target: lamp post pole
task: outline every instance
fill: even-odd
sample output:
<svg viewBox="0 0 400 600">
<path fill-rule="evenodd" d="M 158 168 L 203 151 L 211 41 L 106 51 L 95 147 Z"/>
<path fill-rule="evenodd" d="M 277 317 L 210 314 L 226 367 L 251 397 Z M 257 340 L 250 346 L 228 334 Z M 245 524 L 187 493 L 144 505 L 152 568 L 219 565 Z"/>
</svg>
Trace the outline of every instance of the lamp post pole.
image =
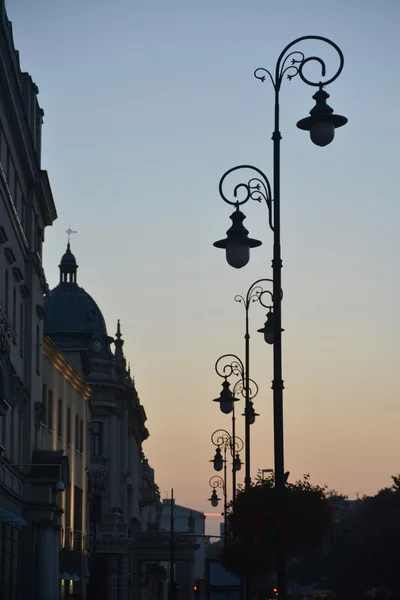
<svg viewBox="0 0 400 600">
<path fill-rule="evenodd" d="M 216 475 L 210 478 L 209 483 L 213 490 L 210 498 L 208 499 L 213 507 L 217 507 L 220 499 L 217 494 L 217 488 L 222 488 L 223 492 L 224 500 L 224 514 L 223 512 L 224 520 L 224 533 L 223 538 L 225 545 L 227 541 L 227 488 L 226 471 L 226 467 L 224 470 L 224 478 Z"/>
<path fill-rule="evenodd" d="M 280 92 L 282 83 L 285 76 L 290 80 L 297 76 L 306 84 L 319 88 L 313 96 L 316 105 L 310 110 L 310 116 L 300 120 L 297 124 L 298 128 L 310 132 L 311 141 L 319 146 L 326 146 L 334 140 L 335 129 L 345 125 L 347 121 L 345 117 L 334 114 L 333 110 L 327 103 L 329 95 L 323 88 L 336 80 L 342 71 L 344 64 L 343 53 L 337 45 L 327 38 L 319 36 L 303 36 L 296 39 L 285 47 L 278 58 L 274 72 L 261 68 L 254 72 L 255 77 L 263 82 L 269 77 L 274 89 L 274 129 L 272 137 L 273 145 L 273 188 L 264 172 L 252 165 L 242 165 L 231 169 L 224 174 L 219 183 L 219 193 L 223 200 L 236 207 L 231 216 L 232 226 L 227 232 L 227 238 L 213 243 L 216 247 L 225 249 L 228 263 L 235 268 L 240 268 L 246 265 L 250 256 L 250 248 L 261 245 L 260 241 L 248 237 L 248 232 L 243 223 L 245 216 L 240 210 L 240 206 L 250 200 L 265 201 L 269 212 L 269 225 L 273 233 L 273 250 L 272 269 L 273 289 L 272 293 L 273 305 L 272 341 L 268 341 L 266 327 L 264 331 L 265 339 L 268 343 L 273 343 L 273 405 L 275 486 L 278 494 L 284 490 L 286 481 L 284 466 L 283 391 L 284 387 L 282 373 L 282 323 L 281 306 L 282 300 L 281 271 L 282 267 L 280 217 L 280 144 L 282 137 L 280 131 Z M 339 65 L 333 76 L 327 80 L 325 62 L 317 56 L 306 56 L 302 51 L 292 49 L 295 45 L 310 40 L 322 42 L 335 50 L 339 59 Z M 281 532 L 276 531 L 276 566 L 277 586 L 280 600 L 286 600 L 287 592 L 286 567 L 286 559 L 281 540 Z M 232 173 L 244 169 L 253 172 L 253 176 L 246 182 L 233 185 L 233 199 L 231 200 L 225 195 L 224 184 L 226 177 Z M 321 71 L 321 79 L 314 81 L 307 78 L 304 74 L 305 65 L 310 63 L 317 64 Z M 244 199 L 238 200 L 238 193 L 244 193 Z"/>
<path fill-rule="evenodd" d="M 245 414 L 251 410 L 251 389 L 249 376 L 250 370 L 250 344 L 249 321 L 249 310 L 252 303 L 256 301 L 260 302 L 261 305 L 266 307 L 262 301 L 262 296 L 265 294 L 269 294 L 272 298 L 272 295 L 270 291 L 264 289 L 261 284 L 267 282 L 272 284 L 272 279 L 259 279 L 250 286 L 245 296 L 237 295 L 234 298 L 236 302 L 243 304 L 245 311 L 245 387 Z M 249 445 L 250 443 L 250 419 L 246 418 L 246 434 L 245 439 Z M 250 464 L 249 466 L 248 473 L 246 469 L 245 483 L 245 487 L 249 486 L 251 482 L 250 469 Z M 250 457 L 250 448 L 248 451 Z"/>
</svg>

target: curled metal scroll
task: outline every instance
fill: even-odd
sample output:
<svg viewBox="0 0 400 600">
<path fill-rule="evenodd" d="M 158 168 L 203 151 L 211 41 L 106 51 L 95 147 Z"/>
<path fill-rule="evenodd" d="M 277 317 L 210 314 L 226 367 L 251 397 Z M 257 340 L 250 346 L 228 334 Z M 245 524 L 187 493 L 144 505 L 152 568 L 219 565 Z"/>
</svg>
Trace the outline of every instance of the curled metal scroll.
<svg viewBox="0 0 400 600">
<path fill-rule="evenodd" d="M 234 458 L 237 453 L 242 451 L 244 446 L 244 442 L 240 437 L 235 435 L 234 439 L 225 429 L 219 429 L 214 431 L 211 437 L 211 440 L 214 445 L 220 448 L 223 448 L 230 451 L 231 456 Z"/>
<path fill-rule="evenodd" d="M 215 475 L 216 476 L 211 477 L 209 481 L 209 485 L 214 489 L 219 488 L 224 488 L 224 485 L 225 483 L 223 478 L 219 476 Z"/>
<path fill-rule="evenodd" d="M 286 46 L 279 56 L 276 64 L 274 76 L 269 70 L 263 68 L 259 68 L 254 71 L 254 76 L 258 79 L 264 82 L 268 75 L 276 92 L 280 91 L 282 82 L 285 75 L 290 80 L 298 75 L 304 83 L 311 86 L 320 87 L 327 86 L 338 78 L 343 69 L 344 63 L 344 57 L 342 51 L 334 42 L 327 38 L 321 36 L 312 35 L 308 36 L 303 36 L 296 39 Z M 332 77 L 325 80 L 313 81 L 307 78 L 304 74 L 304 68 L 306 64 L 316 62 L 321 67 L 321 77 L 324 78 L 327 71 L 325 61 L 317 56 L 310 56 L 306 57 L 304 53 L 298 50 L 288 51 L 297 44 L 307 40 L 312 40 L 324 42 L 333 48 L 337 53 L 339 57 L 339 67 Z"/>
<path fill-rule="evenodd" d="M 228 431 L 227 431 L 223 429 L 219 429 L 215 431 L 214 431 L 212 435 L 211 436 L 211 440 L 213 444 L 214 445 L 220 447 L 229 447 L 231 443 L 231 436 Z"/>
<path fill-rule="evenodd" d="M 263 307 L 268 309 L 272 308 L 273 300 L 273 294 L 271 290 L 266 289 L 260 284 L 267 282 L 273 284 L 273 279 L 263 278 L 265 279 L 260 279 L 253 283 L 248 290 L 246 295 L 244 296 L 238 294 L 234 298 L 235 301 L 244 305 L 245 310 L 248 311 L 250 306 L 252 302 L 259 302 Z M 269 301 L 267 305 L 264 301 L 267 297 Z M 281 299 L 283 299 L 283 292 L 281 289 Z"/>
<path fill-rule="evenodd" d="M 269 226 L 273 231 L 272 200 L 272 191 L 270 182 L 266 175 L 257 167 L 250 165 L 241 165 L 229 169 L 221 178 L 219 184 L 219 193 L 223 201 L 237 208 L 250 200 L 261 202 L 265 201 L 267 205 L 269 216 Z M 241 170 L 254 171 L 258 176 L 250 177 L 248 180 L 235 185 L 228 195 L 225 191 L 227 187 L 226 182 L 227 177 L 233 173 Z M 243 191 L 243 198 L 238 200 L 238 195 L 240 195 Z"/>
<path fill-rule="evenodd" d="M 244 378 L 244 367 L 243 363 L 239 357 L 233 354 L 225 354 L 218 358 L 215 364 L 215 370 L 219 377 L 227 379 L 233 375 Z M 222 368 L 220 363 L 222 363 L 225 362 L 224 366 Z M 230 362 L 224 359 L 231 359 Z"/>
<path fill-rule="evenodd" d="M 245 382 L 242 380 L 238 380 L 235 385 L 233 389 L 233 394 L 235 397 L 240 394 L 244 398 L 246 398 L 246 391 Z M 259 390 L 258 386 L 254 380 L 249 379 L 249 400 L 253 400 L 257 395 Z"/>
</svg>

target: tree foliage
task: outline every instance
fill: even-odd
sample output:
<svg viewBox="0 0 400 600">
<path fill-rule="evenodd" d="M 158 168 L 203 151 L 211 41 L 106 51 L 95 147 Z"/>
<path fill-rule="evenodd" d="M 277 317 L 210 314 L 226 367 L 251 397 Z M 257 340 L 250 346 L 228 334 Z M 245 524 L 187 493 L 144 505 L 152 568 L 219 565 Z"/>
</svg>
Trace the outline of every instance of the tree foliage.
<svg viewBox="0 0 400 600">
<path fill-rule="evenodd" d="M 287 556 L 295 556 L 322 543 L 329 533 L 331 526 L 331 512 L 326 489 L 311 484 L 308 476 L 304 476 L 303 480 L 288 484 L 281 490 L 275 488 L 273 479 L 258 479 L 247 489 L 242 489 L 238 492 L 235 502 L 230 505 L 227 521 L 230 537 L 228 542 L 221 552 L 220 560 L 226 568 L 236 574 L 245 575 L 261 575 L 274 570 L 276 553 L 283 553 Z"/>
<path fill-rule="evenodd" d="M 392 477 L 393 485 L 381 490 L 373 497 L 367 496 L 352 502 L 345 502 L 334 511 L 334 528 L 328 544 L 320 551 L 310 553 L 291 566 L 291 575 L 301 583 L 306 584 L 313 581 L 338 593 L 341 597 L 350 599 L 365 598 L 366 592 L 372 593 L 377 600 L 381 597 L 386 599 L 400 597 L 400 476 Z"/>
</svg>

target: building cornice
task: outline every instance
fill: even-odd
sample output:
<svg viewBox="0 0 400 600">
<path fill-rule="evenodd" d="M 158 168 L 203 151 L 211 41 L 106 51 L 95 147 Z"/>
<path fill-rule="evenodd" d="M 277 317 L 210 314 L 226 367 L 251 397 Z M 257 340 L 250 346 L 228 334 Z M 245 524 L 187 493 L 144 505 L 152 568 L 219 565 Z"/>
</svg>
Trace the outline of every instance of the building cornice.
<svg viewBox="0 0 400 600">
<path fill-rule="evenodd" d="M 44 339 L 43 350 L 44 356 L 63 376 L 80 395 L 86 400 L 90 400 L 92 395 L 92 391 L 90 387 L 73 367 L 59 349 L 55 345 L 47 335 Z"/>
</svg>

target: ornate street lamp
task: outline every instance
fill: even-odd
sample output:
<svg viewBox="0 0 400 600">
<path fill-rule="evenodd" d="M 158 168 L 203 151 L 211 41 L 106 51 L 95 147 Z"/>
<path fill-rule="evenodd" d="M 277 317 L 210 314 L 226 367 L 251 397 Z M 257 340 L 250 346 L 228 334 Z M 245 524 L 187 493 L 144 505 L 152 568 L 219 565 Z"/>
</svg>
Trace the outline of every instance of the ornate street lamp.
<svg viewBox="0 0 400 600">
<path fill-rule="evenodd" d="M 272 262 L 273 278 L 273 316 L 268 318 L 263 330 L 265 341 L 273 346 L 273 394 L 275 484 L 277 491 L 285 488 L 283 414 L 283 391 L 282 366 L 281 271 L 282 267 L 280 229 L 280 144 L 281 140 L 280 123 L 280 92 L 282 83 L 285 76 L 290 80 L 297 76 L 306 84 L 318 88 L 313 97 L 315 105 L 310 112 L 310 116 L 300 120 L 297 124 L 298 128 L 310 132 L 311 141 L 319 146 L 326 146 L 333 140 L 336 129 L 344 125 L 348 121 L 345 117 L 334 114 L 333 110 L 326 102 L 329 96 L 323 88 L 336 80 L 342 71 L 344 63 L 343 53 L 337 45 L 327 38 L 319 36 L 302 36 L 286 46 L 279 56 L 273 73 L 266 69 L 257 69 L 254 73 L 255 77 L 264 82 L 268 77 L 271 81 L 275 94 L 273 146 L 273 189 L 266 175 L 259 168 L 249 165 L 243 165 L 232 168 L 224 174 L 219 183 L 219 194 L 225 202 L 236 208 L 231 217 L 233 224 L 227 233 L 226 239 L 215 242 L 216 248 L 225 248 L 227 261 L 233 267 L 240 268 L 246 265 L 250 256 L 250 248 L 261 245 L 260 241 L 249 238 L 248 232 L 243 225 L 245 216 L 239 208 L 250 200 L 265 201 L 269 215 L 269 225 L 273 233 L 273 258 Z M 317 63 L 321 69 L 321 79 L 326 78 L 326 66 L 324 61 L 316 56 L 306 57 L 304 53 L 298 50 L 291 50 L 296 44 L 308 40 L 320 41 L 334 49 L 339 56 L 339 66 L 332 78 L 316 81 L 309 80 L 304 74 L 304 67 L 310 63 Z M 276 562 L 277 584 L 280 600 L 286 600 L 287 594 L 286 559 L 283 551 L 279 551 Z M 253 175 L 245 182 L 234 185 L 232 196 L 227 197 L 224 190 L 225 179 L 238 170 L 250 170 Z M 277 548 L 283 547 L 280 543 L 280 532 L 277 530 Z M 244 192 L 244 197 L 238 199 L 238 194 Z"/>
<path fill-rule="evenodd" d="M 227 485 L 226 478 L 222 478 L 221 476 L 214 476 L 209 479 L 209 484 L 213 489 L 211 496 L 209 499 L 210 502 L 213 507 L 217 507 L 219 503 L 220 499 L 217 494 L 217 488 L 222 489 L 224 500 L 224 510 L 223 514 L 224 520 L 224 540 L 226 544 L 226 538 L 227 530 Z"/>
<path fill-rule="evenodd" d="M 233 354 L 225 354 L 218 358 L 215 364 L 215 371 L 224 380 L 222 384 L 223 389 L 219 398 L 213 400 L 220 403 L 221 411 L 225 413 L 232 412 L 232 431 L 233 447 L 236 448 L 235 421 L 235 415 L 234 406 L 237 401 L 236 394 L 241 394 L 245 400 L 244 414 L 245 420 L 245 487 L 249 486 L 251 481 L 250 470 L 251 449 L 250 444 L 250 425 L 253 424 L 257 415 L 254 410 L 252 399 L 258 394 L 258 386 L 254 381 L 248 378 L 244 365 L 240 358 Z M 232 376 L 238 377 L 232 393 L 228 380 Z M 233 497 L 235 497 L 236 491 L 236 474 L 234 469 L 232 473 L 232 479 L 234 492 Z M 230 407 L 230 411 L 226 410 Z"/>
<path fill-rule="evenodd" d="M 219 429 L 214 431 L 211 437 L 211 441 L 216 447 L 216 451 L 214 457 L 210 462 L 212 462 L 214 470 L 218 472 L 224 469 L 224 479 L 226 482 L 227 476 L 227 457 L 228 451 L 231 456 L 232 462 L 232 499 L 234 502 L 236 495 L 236 471 L 240 470 L 241 466 L 241 462 L 239 452 L 243 449 L 244 445 L 242 439 L 235 435 L 230 435 L 229 432 L 223 429 Z"/>
</svg>

